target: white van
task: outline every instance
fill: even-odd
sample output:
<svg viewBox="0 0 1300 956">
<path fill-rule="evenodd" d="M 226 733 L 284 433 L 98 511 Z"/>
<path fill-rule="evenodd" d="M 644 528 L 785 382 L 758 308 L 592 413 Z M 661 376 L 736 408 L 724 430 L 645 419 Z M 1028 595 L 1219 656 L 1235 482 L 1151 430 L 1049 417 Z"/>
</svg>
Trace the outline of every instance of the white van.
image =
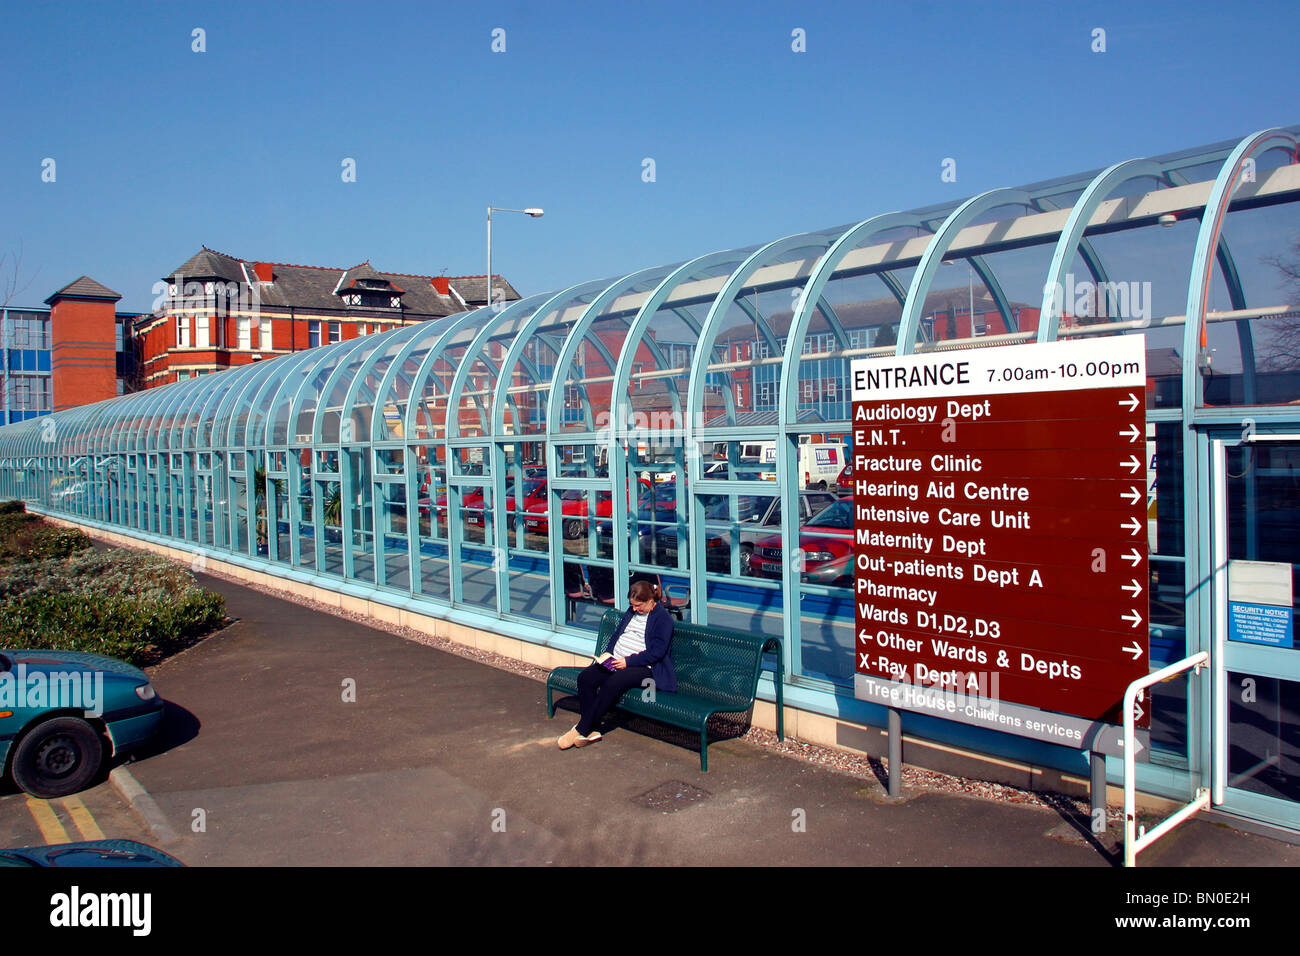
<svg viewBox="0 0 1300 956">
<path fill-rule="evenodd" d="M 798 463 L 797 468 L 802 488 L 826 490 L 835 484 L 847 461 L 847 446 L 842 443 L 800 443 L 798 447 Z M 758 476 L 766 480 L 775 480 L 776 445 L 774 441 L 746 443 L 741 448 L 741 461 L 760 465 L 767 469 Z"/>
<path fill-rule="evenodd" d="M 847 459 L 847 447 L 842 443 L 813 443 L 798 445 L 799 456 L 798 471 L 804 488 L 824 490 L 835 485 Z"/>
</svg>

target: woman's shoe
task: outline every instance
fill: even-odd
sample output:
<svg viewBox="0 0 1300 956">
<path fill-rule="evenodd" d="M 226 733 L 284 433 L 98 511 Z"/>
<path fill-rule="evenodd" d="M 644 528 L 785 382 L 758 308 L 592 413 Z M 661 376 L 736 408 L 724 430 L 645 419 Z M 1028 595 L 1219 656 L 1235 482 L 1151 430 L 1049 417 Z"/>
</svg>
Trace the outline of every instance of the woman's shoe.
<svg viewBox="0 0 1300 956">
<path fill-rule="evenodd" d="M 575 746 L 582 747 L 597 742 L 602 739 L 602 734 L 598 731 L 593 730 L 591 733 L 584 737 L 578 736 L 574 743 Z"/>
<path fill-rule="evenodd" d="M 570 749 L 584 739 L 577 729 L 576 725 L 557 739 L 557 744 L 560 750 L 565 750 Z"/>
</svg>

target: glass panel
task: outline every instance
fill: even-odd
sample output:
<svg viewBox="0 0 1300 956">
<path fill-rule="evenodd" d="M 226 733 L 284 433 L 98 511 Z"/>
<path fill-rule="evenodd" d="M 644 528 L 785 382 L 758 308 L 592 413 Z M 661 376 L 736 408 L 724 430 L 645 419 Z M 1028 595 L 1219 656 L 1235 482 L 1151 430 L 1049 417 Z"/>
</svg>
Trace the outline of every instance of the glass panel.
<svg viewBox="0 0 1300 956">
<path fill-rule="evenodd" d="M 1300 800 L 1300 682 L 1229 671 L 1228 676 L 1228 785 L 1245 791 L 1292 801 Z"/>
<path fill-rule="evenodd" d="M 1204 403 L 1209 406 L 1286 404 L 1300 400 L 1300 241 L 1296 236 L 1297 206 L 1292 202 L 1252 209 L 1231 211 L 1226 218 L 1221 240 L 1230 252 L 1242 293 L 1235 301 L 1231 289 L 1224 283 L 1222 267 L 1217 268 L 1207 308 L 1210 313 L 1207 329 L 1209 363 L 1204 382 Z M 1237 321 L 1219 319 L 1213 314 L 1241 308 L 1269 308 L 1277 314 Z"/>
</svg>

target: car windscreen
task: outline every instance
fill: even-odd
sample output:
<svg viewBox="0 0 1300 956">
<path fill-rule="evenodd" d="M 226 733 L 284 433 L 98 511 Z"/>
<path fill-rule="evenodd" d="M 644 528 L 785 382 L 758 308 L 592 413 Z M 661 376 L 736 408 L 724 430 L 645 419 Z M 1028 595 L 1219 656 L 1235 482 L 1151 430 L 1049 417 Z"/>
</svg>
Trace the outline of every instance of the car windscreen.
<svg viewBox="0 0 1300 956">
<path fill-rule="evenodd" d="M 851 499 L 840 499 L 816 514 L 809 520 L 808 525 L 817 527 L 853 530 L 853 503 Z"/>
</svg>

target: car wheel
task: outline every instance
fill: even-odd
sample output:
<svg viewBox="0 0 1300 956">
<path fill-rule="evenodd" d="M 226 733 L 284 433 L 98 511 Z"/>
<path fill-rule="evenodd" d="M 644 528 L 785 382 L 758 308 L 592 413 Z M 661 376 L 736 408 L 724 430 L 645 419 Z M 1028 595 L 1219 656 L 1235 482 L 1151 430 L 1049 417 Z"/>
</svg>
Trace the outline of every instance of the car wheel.
<svg viewBox="0 0 1300 956">
<path fill-rule="evenodd" d="M 97 775 L 103 759 L 103 744 L 95 730 L 83 720 L 73 717 L 59 717 L 41 723 L 26 734 L 15 750 L 12 767 L 14 782 L 27 793 L 38 798 L 64 797 L 85 788 Z"/>
<path fill-rule="evenodd" d="M 745 545 L 740 546 L 739 561 L 739 569 L 741 575 L 752 575 L 752 562 L 753 550 L 752 545 Z"/>
<path fill-rule="evenodd" d="M 578 519 L 566 519 L 563 523 L 563 536 L 568 539 L 577 539 L 583 535 L 584 523 Z"/>
</svg>

